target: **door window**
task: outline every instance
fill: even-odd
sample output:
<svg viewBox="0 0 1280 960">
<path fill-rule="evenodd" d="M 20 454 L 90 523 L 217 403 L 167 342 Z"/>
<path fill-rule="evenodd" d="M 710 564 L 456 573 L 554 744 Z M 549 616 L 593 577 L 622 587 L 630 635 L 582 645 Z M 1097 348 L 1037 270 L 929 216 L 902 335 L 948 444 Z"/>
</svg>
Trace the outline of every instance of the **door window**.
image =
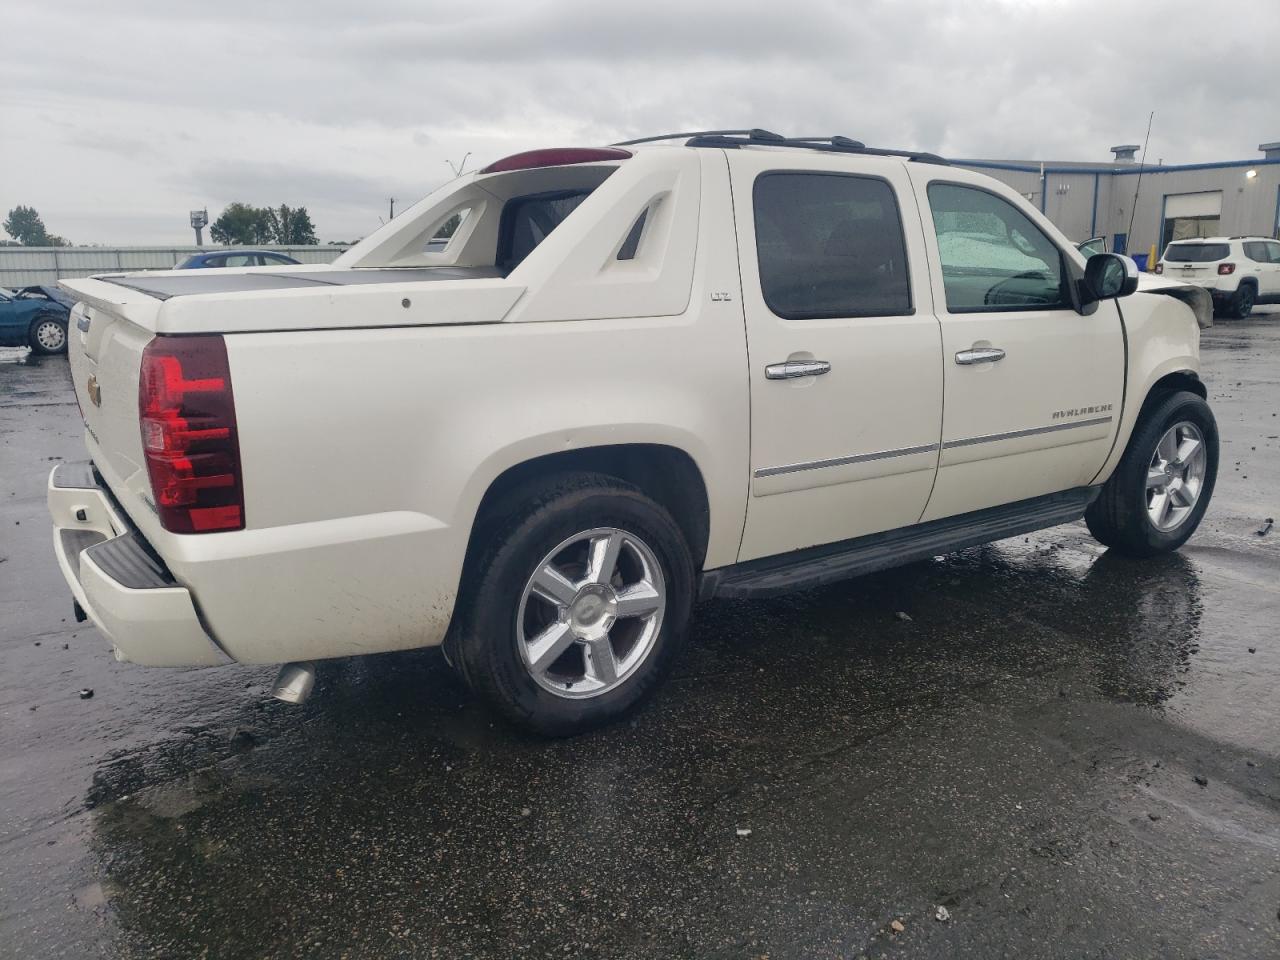
<svg viewBox="0 0 1280 960">
<path fill-rule="evenodd" d="M 898 316 L 913 314 L 903 228 L 895 194 L 887 182 L 880 179 L 839 174 L 770 172 L 756 178 L 753 194 L 755 229 L 761 288 L 765 303 L 776 316 L 794 320 L 843 317 Z"/>
<path fill-rule="evenodd" d="M 1064 278 L 1062 252 L 1028 217 L 1008 201 L 985 190 L 956 184 L 932 183 L 928 191 L 937 238 L 948 311 L 954 313 L 1007 311 L 1072 307 Z"/>
</svg>

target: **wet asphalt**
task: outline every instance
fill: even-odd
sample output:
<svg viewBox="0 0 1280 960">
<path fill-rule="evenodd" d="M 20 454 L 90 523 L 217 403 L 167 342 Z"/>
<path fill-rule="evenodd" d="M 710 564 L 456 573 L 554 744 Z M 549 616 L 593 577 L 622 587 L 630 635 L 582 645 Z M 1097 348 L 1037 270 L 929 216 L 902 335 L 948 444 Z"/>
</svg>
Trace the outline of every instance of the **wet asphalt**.
<svg viewBox="0 0 1280 960">
<path fill-rule="evenodd" d="M 1262 519 L 1280 515 L 1280 311 L 1204 332 L 1204 368 L 1224 441 L 1218 491 L 1200 531 L 1179 554 L 1143 563 L 1106 555 L 1079 523 L 772 602 L 711 603 L 698 609 L 689 648 L 670 684 L 632 721 L 569 741 L 544 742 L 512 731 L 471 698 L 433 650 L 325 663 L 315 697 L 299 708 L 268 699 L 273 669 L 156 670 L 115 664 L 101 635 L 75 620 L 52 556 L 43 486 L 53 463 L 84 457 L 65 361 L 0 350 L 0 957 L 683 957 L 1266 958 L 1280 953 L 1280 529 L 1258 536 Z"/>
</svg>

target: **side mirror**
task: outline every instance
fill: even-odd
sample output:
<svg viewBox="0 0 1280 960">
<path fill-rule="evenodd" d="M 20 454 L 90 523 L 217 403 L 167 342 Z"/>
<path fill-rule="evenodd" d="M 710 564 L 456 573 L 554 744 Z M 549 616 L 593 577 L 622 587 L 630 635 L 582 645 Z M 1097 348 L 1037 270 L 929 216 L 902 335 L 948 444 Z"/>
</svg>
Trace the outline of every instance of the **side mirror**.
<svg viewBox="0 0 1280 960">
<path fill-rule="evenodd" d="M 1139 272 L 1135 261 L 1127 256 L 1111 253 L 1097 253 L 1088 258 L 1085 269 L 1084 284 L 1090 296 L 1090 302 L 1101 300 L 1127 296 L 1135 292 L 1138 288 Z"/>
</svg>

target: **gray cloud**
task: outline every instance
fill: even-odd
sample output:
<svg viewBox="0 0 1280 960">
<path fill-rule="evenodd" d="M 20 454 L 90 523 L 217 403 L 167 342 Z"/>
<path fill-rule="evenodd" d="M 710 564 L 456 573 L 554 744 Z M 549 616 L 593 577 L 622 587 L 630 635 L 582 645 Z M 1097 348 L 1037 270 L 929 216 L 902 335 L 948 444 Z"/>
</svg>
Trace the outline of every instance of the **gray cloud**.
<svg viewBox="0 0 1280 960">
<path fill-rule="evenodd" d="M 62 55 L 51 61 L 43 44 L 12 43 L 0 64 L 0 129 L 42 145 L 36 159 L 0 150 L 0 208 L 35 202 L 52 229 L 82 241 L 183 241 L 187 208 L 237 199 L 307 204 L 324 235 L 355 236 L 375 227 L 389 196 L 421 196 L 448 174 L 443 162 L 471 151 L 476 162 L 540 144 L 601 142 L 681 128 L 765 126 L 787 133 L 842 133 L 875 143 L 928 149 L 956 156 L 1104 160 L 1112 143 L 1141 141 L 1149 110 L 1157 111 L 1149 157 L 1187 162 L 1255 156 L 1256 143 L 1276 139 L 1272 45 L 1280 30 L 1280 5 L 1271 0 L 1222 0 L 1212 9 L 1216 23 L 1247 24 L 1240 30 L 1204 30 L 1204 0 L 1171 0 L 1160 8 L 1102 0 L 862 0 L 795 0 L 787 4 L 651 2 L 641 7 L 576 0 L 483 4 L 312 0 L 257 5 L 247 18 L 224 6 L 145 0 L 107 6 L 88 0 L 8 0 L 5 30 L 10 37 L 56 36 Z"/>
</svg>

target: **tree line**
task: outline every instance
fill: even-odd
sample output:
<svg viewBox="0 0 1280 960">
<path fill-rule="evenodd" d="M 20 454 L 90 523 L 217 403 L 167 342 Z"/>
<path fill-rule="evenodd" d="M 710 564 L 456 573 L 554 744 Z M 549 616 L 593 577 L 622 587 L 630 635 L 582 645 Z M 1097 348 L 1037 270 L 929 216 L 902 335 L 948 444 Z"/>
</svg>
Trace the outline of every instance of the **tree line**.
<svg viewBox="0 0 1280 960">
<path fill-rule="evenodd" d="M 283 204 L 278 207 L 256 207 L 238 201 L 227 206 L 211 225 L 210 236 L 215 243 L 229 245 L 313 245 L 319 242 L 306 206 L 293 207 Z M 0 239 L 0 246 L 72 246 L 65 238 L 49 232 L 36 208 L 20 205 L 10 210 L 2 226 L 12 240 Z"/>
<path fill-rule="evenodd" d="M 233 202 L 226 207 L 210 227 L 210 235 L 215 243 L 234 245 L 278 244 L 283 245 L 313 245 L 319 243 L 313 224 L 305 207 L 292 208 L 283 204 L 277 208 L 267 207 L 261 208 L 239 202 Z"/>
</svg>

